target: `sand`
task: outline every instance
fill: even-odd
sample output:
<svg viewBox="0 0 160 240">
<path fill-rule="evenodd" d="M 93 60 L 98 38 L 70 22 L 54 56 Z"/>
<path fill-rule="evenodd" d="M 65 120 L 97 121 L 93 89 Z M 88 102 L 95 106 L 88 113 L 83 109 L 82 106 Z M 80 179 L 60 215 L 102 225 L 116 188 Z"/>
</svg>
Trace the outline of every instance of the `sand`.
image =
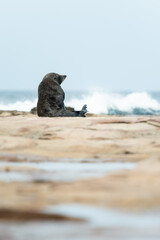
<svg viewBox="0 0 160 240">
<path fill-rule="evenodd" d="M 0 207 L 0 221 L 12 218 L 16 220 L 20 215 L 22 219 L 35 217 L 35 212 L 39 212 L 40 216 L 36 215 L 36 219 L 43 219 L 46 215 L 42 216 L 42 210 L 47 207 L 68 204 L 80 204 L 108 209 L 113 209 L 127 211 L 135 213 L 141 211 L 154 211 L 160 208 L 160 117 L 156 116 L 98 116 L 94 115 L 83 118 L 40 118 L 34 115 L 27 113 L 10 114 L 10 112 L 3 112 L 0 116 Z M 26 216 L 25 211 L 28 211 L 30 215 Z M 79 220 L 78 215 L 77 217 L 75 221 Z"/>
</svg>

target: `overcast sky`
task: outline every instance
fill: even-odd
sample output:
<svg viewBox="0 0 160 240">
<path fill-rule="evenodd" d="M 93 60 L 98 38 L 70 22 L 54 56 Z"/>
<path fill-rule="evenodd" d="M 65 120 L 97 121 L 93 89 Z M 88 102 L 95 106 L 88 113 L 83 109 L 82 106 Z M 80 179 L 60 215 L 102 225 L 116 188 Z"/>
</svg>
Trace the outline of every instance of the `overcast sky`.
<svg viewBox="0 0 160 240">
<path fill-rule="evenodd" d="M 104 89 L 109 91 L 126 90 L 160 90 L 160 0 L 0 0 L 0 90 L 7 89 L 13 89 L 36 90 L 39 83 L 45 74 L 49 72 L 55 72 L 68 75 L 62 87 L 67 90 L 74 90 Z"/>
</svg>

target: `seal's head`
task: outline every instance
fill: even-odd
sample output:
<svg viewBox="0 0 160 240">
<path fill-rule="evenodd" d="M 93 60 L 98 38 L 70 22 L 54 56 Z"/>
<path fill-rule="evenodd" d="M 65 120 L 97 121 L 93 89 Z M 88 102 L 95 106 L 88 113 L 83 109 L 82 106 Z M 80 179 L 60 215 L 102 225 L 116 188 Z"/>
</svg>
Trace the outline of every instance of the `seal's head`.
<svg viewBox="0 0 160 240">
<path fill-rule="evenodd" d="M 59 84 L 61 84 L 67 76 L 65 75 L 60 75 L 56 73 L 49 73 L 45 75 L 43 79 L 43 80 L 48 79 L 50 79 L 57 82 Z"/>
</svg>

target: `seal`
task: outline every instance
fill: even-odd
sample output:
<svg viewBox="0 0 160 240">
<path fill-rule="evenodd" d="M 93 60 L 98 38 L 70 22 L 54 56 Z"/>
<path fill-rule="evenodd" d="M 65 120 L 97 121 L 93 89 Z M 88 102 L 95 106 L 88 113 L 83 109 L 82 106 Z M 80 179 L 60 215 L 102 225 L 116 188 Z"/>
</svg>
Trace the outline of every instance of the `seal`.
<svg viewBox="0 0 160 240">
<path fill-rule="evenodd" d="M 61 89 L 61 84 L 67 76 L 66 75 L 62 75 L 55 73 L 49 73 L 44 76 L 44 77 L 39 85 L 38 90 L 37 115 L 41 117 L 84 117 L 87 112 L 87 105 L 84 105 L 81 110 L 82 111 L 72 111 L 66 110 L 64 103 L 65 98 L 65 94 L 62 88 Z"/>
</svg>

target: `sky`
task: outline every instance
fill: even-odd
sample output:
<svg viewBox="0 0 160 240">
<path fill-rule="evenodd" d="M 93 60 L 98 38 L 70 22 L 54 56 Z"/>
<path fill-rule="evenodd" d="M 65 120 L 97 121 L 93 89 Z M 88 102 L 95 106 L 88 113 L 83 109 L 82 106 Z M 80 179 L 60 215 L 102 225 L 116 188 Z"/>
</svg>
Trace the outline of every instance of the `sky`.
<svg viewBox="0 0 160 240">
<path fill-rule="evenodd" d="M 125 91 L 147 91 L 160 90 L 160 0 L 0 0 L 0 90 L 37 90 L 38 86 L 44 75 L 51 72 L 68 75 L 62 87 L 67 90 L 88 90 Z"/>
</svg>

